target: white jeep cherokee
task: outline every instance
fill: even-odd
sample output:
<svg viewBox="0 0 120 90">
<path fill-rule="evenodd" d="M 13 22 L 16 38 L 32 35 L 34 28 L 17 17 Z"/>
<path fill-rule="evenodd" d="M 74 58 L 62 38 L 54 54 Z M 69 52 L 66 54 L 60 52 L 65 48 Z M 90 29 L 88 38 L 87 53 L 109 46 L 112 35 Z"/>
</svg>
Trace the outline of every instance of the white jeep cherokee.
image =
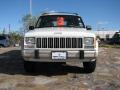
<svg viewBox="0 0 120 90">
<path fill-rule="evenodd" d="M 90 26 L 85 26 L 83 22 L 81 17 L 77 14 L 73 13 L 53 12 L 49 12 L 51 13 L 43 13 L 39 18 L 35 26 L 31 26 L 28 28 L 31 30 L 26 33 L 25 34 L 22 49 L 22 53 L 24 60 L 24 66 L 26 71 L 30 71 L 34 70 L 34 63 L 37 62 L 50 62 L 48 63 L 55 62 L 59 63 L 72 62 L 82 62 L 84 67 L 84 70 L 87 72 L 92 72 L 95 70 L 96 64 L 96 58 L 98 55 L 98 42 L 97 42 L 95 34 L 91 33 L 89 30 L 91 29 Z"/>
</svg>

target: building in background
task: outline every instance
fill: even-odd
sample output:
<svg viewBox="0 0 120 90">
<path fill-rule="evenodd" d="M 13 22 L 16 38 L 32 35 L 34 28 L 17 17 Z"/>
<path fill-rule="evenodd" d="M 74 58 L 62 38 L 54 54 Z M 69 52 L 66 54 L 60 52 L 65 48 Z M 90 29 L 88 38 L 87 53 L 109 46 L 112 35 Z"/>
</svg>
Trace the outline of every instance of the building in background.
<svg viewBox="0 0 120 90">
<path fill-rule="evenodd" d="M 102 39 L 106 40 L 108 38 L 112 38 L 116 32 L 119 32 L 117 31 L 111 31 L 105 30 L 107 31 L 94 31 L 92 32 L 96 34 L 96 36 L 98 36 Z"/>
<path fill-rule="evenodd" d="M 100 41 L 113 44 L 116 43 L 114 44 L 119 44 L 120 42 L 120 31 L 118 30 L 106 30 L 102 31 L 104 30 L 101 30 L 97 31 L 91 31 L 96 34 L 96 35 L 100 40 Z"/>
</svg>

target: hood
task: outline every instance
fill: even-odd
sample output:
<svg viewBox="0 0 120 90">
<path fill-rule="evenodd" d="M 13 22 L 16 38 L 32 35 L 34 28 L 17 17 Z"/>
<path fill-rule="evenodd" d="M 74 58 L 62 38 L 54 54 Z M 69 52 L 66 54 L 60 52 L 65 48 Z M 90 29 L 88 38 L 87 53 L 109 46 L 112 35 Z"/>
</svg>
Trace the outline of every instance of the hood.
<svg viewBox="0 0 120 90">
<path fill-rule="evenodd" d="M 95 37 L 95 34 L 90 31 L 85 30 L 87 29 L 81 28 L 69 28 L 63 27 L 65 28 L 61 28 L 51 27 L 53 28 L 48 27 L 50 28 L 39 28 L 38 30 L 38 28 L 31 31 L 28 31 L 25 35 L 25 37 Z"/>
</svg>

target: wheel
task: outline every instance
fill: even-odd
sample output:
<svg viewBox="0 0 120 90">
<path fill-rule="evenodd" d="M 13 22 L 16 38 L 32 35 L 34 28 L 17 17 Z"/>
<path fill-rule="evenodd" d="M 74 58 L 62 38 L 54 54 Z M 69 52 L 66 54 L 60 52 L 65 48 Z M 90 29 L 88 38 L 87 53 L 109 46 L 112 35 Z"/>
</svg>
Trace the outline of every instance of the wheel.
<svg viewBox="0 0 120 90">
<path fill-rule="evenodd" d="M 87 62 L 83 62 L 84 71 L 87 73 L 91 73 L 95 71 L 96 65 L 96 59 L 95 61 Z"/>
<path fill-rule="evenodd" d="M 35 62 L 24 61 L 24 68 L 26 72 L 30 73 L 35 71 Z"/>
</svg>

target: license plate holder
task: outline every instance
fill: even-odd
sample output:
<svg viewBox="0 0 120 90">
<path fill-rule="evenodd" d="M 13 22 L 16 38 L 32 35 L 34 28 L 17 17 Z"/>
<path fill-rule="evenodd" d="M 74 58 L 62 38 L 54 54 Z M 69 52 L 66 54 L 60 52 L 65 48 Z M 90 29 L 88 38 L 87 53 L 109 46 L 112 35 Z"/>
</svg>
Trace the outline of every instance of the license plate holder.
<svg viewBox="0 0 120 90">
<path fill-rule="evenodd" d="M 67 59 L 67 52 L 63 51 L 57 51 L 59 52 L 56 51 L 54 52 L 52 52 L 52 59 L 55 60 L 63 60 Z"/>
</svg>

